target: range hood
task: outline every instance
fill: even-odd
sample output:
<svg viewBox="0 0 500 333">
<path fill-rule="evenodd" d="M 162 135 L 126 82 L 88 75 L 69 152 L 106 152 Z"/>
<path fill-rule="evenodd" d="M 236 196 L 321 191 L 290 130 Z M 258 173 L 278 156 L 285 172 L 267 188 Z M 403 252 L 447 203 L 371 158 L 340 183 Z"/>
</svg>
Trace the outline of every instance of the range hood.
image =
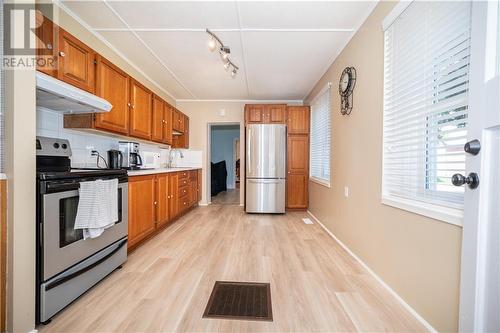
<svg viewBox="0 0 500 333">
<path fill-rule="evenodd" d="M 42 107 L 59 112 L 73 114 L 84 113 L 109 112 L 112 107 L 111 103 L 104 99 L 80 89 L 40 72 L 36 72 L 36 88 L 37 107 Z"/>
</svg>

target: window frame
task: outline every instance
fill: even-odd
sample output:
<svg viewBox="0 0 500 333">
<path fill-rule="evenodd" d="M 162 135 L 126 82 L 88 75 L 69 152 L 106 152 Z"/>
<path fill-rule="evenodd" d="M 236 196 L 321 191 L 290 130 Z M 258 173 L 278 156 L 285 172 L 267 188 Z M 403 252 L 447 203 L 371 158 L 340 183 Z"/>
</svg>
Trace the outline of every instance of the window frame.
<svg viewBox="0 0 500 333">
<path fill-rule="evenodd" d="M 311 110 L 310 135 L 311 139 L 310 138 L 309 148 L 312 153 L 312 148 L 313 122 L 313 111 L 314 113 L 313 104 L 325 94 L 328 94 L 329 104 L 328 112 L 329 114 L 329 121 L 330 123 L 328 127 L 330 139 L 330 145 L 328 155 L 328 161 L 329 175 L 328 179 L 321 178 L 313 175 L 313 169 L 311 166 L 309 169 L 309 180 L 315 183 L 328 188 L 331 188 L 332 180 L 332 153 L 331 155 L 332 147 L 332 123 L 331 100 L 331 89 L 332 83 L 328 82 L 316 95 L 309 103 Z M 312 154 L 311 152 L 309 162 L 312 167 Z"/>
<path fill-rule="evenodd" d="M 462 208 L 456 208 L 448 206 L 444 206 L 437 203 L 431 203 L 418 200 L 418 198 L 407 198 L 388 193 L 388 188 L 386 184 L 385 173 L 385 164 L 387 160 L 385 154 L 385 150 L 382 148 L 382 163 L 381 204 L 421 215 L 454 225 L 462 227 L 464 213 Z M 390 13 L 386 17 L 383 21 L 382 26 L 384 37 L 386 32 L 394 22 L 413 2 L 411 1 L 398 3 Z M 436 192 L 437 190 L 429 185 L 428 180 L 425 180 L 422 185 L 426 192 Z M 428 162 L 424 163 L 422 172 L 427 175 L 428 171 Z M 386 86 L 385 81 L 385 66 L 384 69 L 384 81 L 383 94 L 385 95 Z M 427 156 L 431 155 L 430 151 L 434 148 L 428 147 L 425 154 Z M 385 116 L 385 98 L 384 96 L 383 107 L 383 113 Z M 386 54 L 385 43 L 384 41 L 384 64 Z M 424 139 L 428 142 L 429 138 L 428 134 Z M 382 123 L 385 124 L 385 118 Z"/>
</svg>

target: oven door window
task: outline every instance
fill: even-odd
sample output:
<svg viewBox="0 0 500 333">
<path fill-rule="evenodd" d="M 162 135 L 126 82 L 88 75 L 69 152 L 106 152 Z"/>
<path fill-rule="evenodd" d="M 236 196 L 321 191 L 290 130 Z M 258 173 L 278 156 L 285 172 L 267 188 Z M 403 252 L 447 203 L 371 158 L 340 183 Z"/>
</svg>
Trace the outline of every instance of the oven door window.
<svg viewBox="0 0 500 333">
<path fill-rule="evenodd" d="M 59 247 L 62 248 L 82 239 L 83 241 L 83 232 L 81 229 L 75 230 L 74 227 L 78 208 L 79 198 L 78 196 L 73 196 L 60 199 L 59 206 Z M 122 220 L 122 190 L 120 187 L 118 190 L 118 221 L 115 223 L 120 223 Z"/>
</svg>

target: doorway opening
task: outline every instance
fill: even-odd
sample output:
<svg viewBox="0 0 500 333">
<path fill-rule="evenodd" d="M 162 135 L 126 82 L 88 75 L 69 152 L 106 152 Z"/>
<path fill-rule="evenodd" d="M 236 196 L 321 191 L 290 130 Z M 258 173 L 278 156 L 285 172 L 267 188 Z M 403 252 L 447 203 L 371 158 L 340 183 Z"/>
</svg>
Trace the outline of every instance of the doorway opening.
<svg viewBox="0 0 500 333">
<path fill-rule="evenodd" d="M 231 205 L 240 205 L 240 199 L 241 177 L 240 127 L 240 123 L 232 123 L 228 124 L 211 124 L 209 129 L 210 143 L 209 157 L 210 163 L 210 195 L 212 204 Z"/>
</svg>

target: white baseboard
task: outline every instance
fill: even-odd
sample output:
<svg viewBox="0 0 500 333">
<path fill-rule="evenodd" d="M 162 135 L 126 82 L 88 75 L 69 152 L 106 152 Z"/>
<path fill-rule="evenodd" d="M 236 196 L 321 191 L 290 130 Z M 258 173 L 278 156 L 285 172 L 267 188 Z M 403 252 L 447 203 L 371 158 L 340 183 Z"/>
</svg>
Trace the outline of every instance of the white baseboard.
<svg viewBox="0 0 500 333">
<path fill-rule="evenodd" d="M 357 261 L 361 264 L 361 266 L 369 272 L 389 293 L 396 298 L 403 307 L 407 310 L 425 327 L 432 333 L 437 333 L 437 330 L 431 325 L 415 310 L 407 303 L 387 284 L 365 263 L 355 254 L 341 241 L 324 225 L 320 222 L 318 218 L 315 216 L 308 210 L 307 212 L 339 245 L 350 255 Z"/>
<path fill-rule="evenodd" d="M 198 205 L 201 206 L 208 206 L 212 203 L 205 203 L 199 202 Z"/>
</svg>

